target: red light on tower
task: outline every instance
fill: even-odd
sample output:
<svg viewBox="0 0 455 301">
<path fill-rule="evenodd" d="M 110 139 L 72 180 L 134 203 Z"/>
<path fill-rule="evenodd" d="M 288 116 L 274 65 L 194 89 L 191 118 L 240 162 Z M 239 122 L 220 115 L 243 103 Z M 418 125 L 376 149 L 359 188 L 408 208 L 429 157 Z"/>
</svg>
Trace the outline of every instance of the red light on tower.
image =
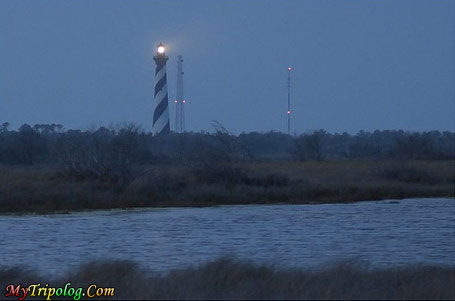
<svg viewBox="0 0 455 301">
<path fill-rule="evenodd" d="M 290 67 L 288 67 L 288 71 L 291 71 L 293 69 Z"/>
<path fill-rule="evenodd" d="M 291 112 L 289 109 L 287 112 L 288 115 L 292 113 Z"/>
<path fill-rule="evenodd" d="M 184 103 L 186 103 L 186 100 L 181 101 Z"/>
<path fill-rule="evenodd" d="M 175 100 L 174 103 L 178 103 L 178 100 Z"/>
</svg>

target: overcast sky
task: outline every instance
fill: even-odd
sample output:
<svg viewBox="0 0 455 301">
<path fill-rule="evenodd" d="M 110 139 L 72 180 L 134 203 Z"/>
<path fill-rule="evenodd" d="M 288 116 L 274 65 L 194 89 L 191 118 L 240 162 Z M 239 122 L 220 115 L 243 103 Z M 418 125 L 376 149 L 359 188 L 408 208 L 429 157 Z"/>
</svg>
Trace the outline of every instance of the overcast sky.
<svg viewBox="0 0 455 301">
<path fill-rule="evenodd" d="M 169 58 L 167 65 L 171 124 L 174 129 L 177 55 L 181 54 L 184 58 L 186 109 L 186 129 L 193 131 L 212 131 L 212 120 L 217 120 L 234 133 L 254 131 L 286 131 L 287 92 L 286 83 L 288 65 L 292 66 L 292 131 L 298 133 L 321 128 L 335 132 L 383 129 L 426 130 L 453 130 L 455 126 L 455 1 L 110 1 L 26 1 L 0 0 L 0 122 L 8 121 L 15 127 L 24 123 L 61 123 L 67 128 L 80 128 L 126 122 L 137 122 L 147 131 L 151 130 L 154 82 L 154 51 L 159 41 L 167 45 Z"/>
</svg>

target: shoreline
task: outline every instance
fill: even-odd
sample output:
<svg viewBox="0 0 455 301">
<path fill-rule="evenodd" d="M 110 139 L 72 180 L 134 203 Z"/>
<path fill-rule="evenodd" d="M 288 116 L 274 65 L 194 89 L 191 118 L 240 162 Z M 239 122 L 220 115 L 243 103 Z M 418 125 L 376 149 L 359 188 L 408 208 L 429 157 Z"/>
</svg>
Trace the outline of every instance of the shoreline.
<svg viewBox="0 0 455 301">
<path fill-rule="evenodd" d="M 297 205 L 312 205 L 343 204 L 347 205 L 357 203 L 380 202 L 388 202 L 391 204 L 399 203 L 400 201 L 418 199 L 453 199 L 455 202 L 455 195 L 448 195 L 444 196 L 418 196 L 399 198 L 372 199 L 347 202 L 285 202 L 243 203 L 209 204 L 203 205 L 201 204 L 196 206 L 188 204 L 187 206 L 178 206 L 178 204 L 167 206 L 159 206 L 133 207 L 129 207 L 121 208 L 123 207 L 108 208 L 86 209 L 67 211 L 32 212 L 27 211 L 21 212 L 12 212 L 0 213 L 0 217 L 23 216 L 32 216 L 55 215 L 67 215 L 81 213 L 112 212 L 142 211 L 146 210 L 177 209 L 200 208 L 234 207 L 249 206 L 258 206 Z"/>
</svg>

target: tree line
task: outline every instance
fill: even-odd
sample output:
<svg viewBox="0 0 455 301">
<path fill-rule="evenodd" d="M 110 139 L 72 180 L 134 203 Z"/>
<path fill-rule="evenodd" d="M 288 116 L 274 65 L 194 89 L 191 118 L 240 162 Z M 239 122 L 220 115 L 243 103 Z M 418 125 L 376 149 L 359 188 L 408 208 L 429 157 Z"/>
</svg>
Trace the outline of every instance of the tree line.
<svg viewBox="0 0 455 301">
<path fill-rule="evenodd" d="M 82 175 L 87 168 L 94 174 L 112 173 L 112 169 L 119 170 L 119 176 L 128 174 L 127 167 L 133 164 L 199 164 L 201 167 L 219 162 L 230 162 L 276 160 L 335 160 L 357 158 L 412 160 L 454 160 L 455 133 L 450 131 L 407 132 L 402 130 L 389 130 L 369 132 L 361 131 L 354 135 L 346 133 L 330 133 L 322 129 L 296 136 L 273 131 L 264 133 L 254 132 L 232 135 L 219 123 L 214 123 L 214 132 L 192 132 L 156 137 L 134 124 L 126 124 L 122 126 L 103 127 L 87 130 L 68 130 L 58 124 L 39 124 L 32 126 L 24 123 L 18 130 L 9 130 L 9 123 L 3 123 L 0 128 L 0 164 L 15 165 L 58 164 Z"/>
</svg>

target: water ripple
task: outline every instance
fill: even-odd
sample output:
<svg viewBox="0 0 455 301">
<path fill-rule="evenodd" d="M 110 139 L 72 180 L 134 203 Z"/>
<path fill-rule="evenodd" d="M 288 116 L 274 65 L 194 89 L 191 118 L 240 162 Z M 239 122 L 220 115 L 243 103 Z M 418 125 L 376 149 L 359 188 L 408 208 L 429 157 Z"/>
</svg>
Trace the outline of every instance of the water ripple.
<svg viewBox="0 0 455 301">
<path fill-rule="evenodd" d="M 440 264 L 455 264 L 455 199 L 407 199 L 399 201 L 363 202 L 350 204 L 300 205 L 265 205 L 223 206 L 211 208 L 183 208 L 103 211 L 43 216 L 2 216 L 0 220 L 0 265 L 26 265 L 51 274 L 60 273 L 83 262 L 95 259 L 131 259 L 156 270 L 164 270 L 189 264 L 200 263 L 225 254 L 264 262 L 290 266 L 311 266 L 347 258 L 358 258 L 367 260 L 374 266 L 396 265 L 420 262 Z"/>
</svg>

